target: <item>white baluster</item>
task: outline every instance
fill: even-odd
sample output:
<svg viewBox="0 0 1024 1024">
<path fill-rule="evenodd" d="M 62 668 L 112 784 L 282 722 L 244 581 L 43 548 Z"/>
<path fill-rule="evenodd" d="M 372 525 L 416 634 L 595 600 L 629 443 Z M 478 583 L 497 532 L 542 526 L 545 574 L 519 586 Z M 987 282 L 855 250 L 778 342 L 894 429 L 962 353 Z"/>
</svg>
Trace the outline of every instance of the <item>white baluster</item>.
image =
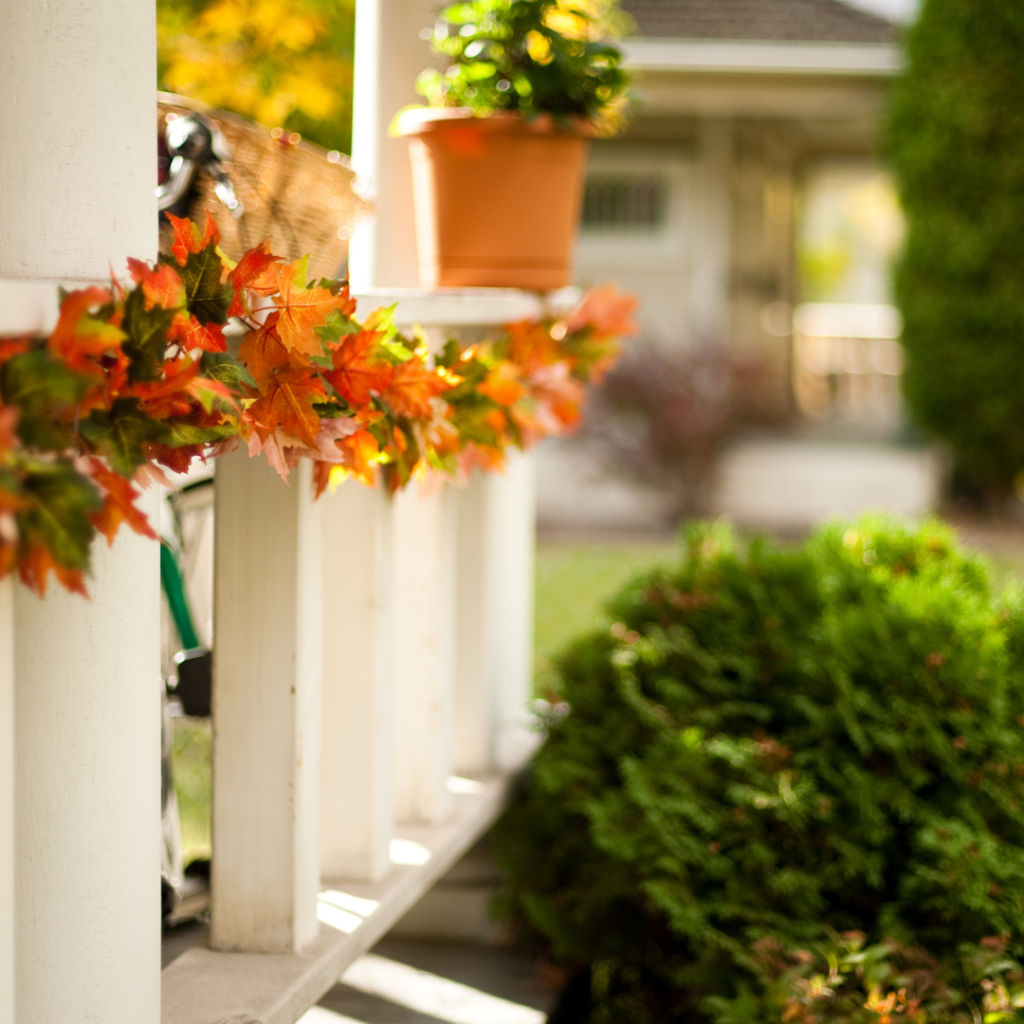
<svg viewBox="0 0 1024 1024">
<path fill-rule="evenodd" d="M 436 824 L 446 819 L 450 803 L 447 783 L 453 767 L 454 692 L 454 614 L 456 507 L 448 487 L 439 487 L 426 495 L 414 486 L 395 497 L 395 586 L 396 814 L 399 821 Z"/>
<path fill-rule="evenodd" d="M 467 488 L 458 494 L 459 507 L 455 765 L 457 773 L 475 775 L 519 765 L 535 741 L 528 729 L 527 704 L 531 693 L 534 578 L 535 510 L 533 456 L 510 452 L 505 473 L 473 476 Z"/>
<path fill-rule="evenodd" d="M 14 863 L 14 796 L 15 792 L 14 721 L 14 616 L 13 579 L 0 580 L 0 1024 L 14 1024 Z"/>
<path fill-rule="evenodd" d="M 243 448 L 218 460 L 216 478 L 213 824 L 211 945 L 218 950 L 297 954 L 317 936 L 316 898 L 319 882 L 319 768 L 322 641 L 321 525 L 311 486 L 311 464 L 305 459 L 284 484 L 263 458 L 250 459 Z"/>
<path fill-rule="evenodd" d="M 380 879 L 390 867 L 389 851 L 394 814 L 393 676 L 394 654 L 392 536 L 393 510 L 386 493 L 349 482 L 321 498 L 324 535 L 323 557 L 324 657 L 321 800 L 321 874 L 327 878 Z"/>
</svg>

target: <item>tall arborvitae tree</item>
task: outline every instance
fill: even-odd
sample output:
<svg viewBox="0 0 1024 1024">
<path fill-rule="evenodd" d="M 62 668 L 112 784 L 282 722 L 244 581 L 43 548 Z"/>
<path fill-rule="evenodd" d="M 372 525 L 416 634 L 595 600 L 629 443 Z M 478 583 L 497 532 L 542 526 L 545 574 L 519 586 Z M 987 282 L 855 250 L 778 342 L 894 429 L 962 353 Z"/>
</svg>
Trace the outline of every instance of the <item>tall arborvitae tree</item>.
<svg viewBox="0 0 1024 1024">
<path fill-rule="evenodd" d="M 1024 466 L 1024 3 L 994 0 L 925 0 L 918 22 L 907 34 L 907 69 L 893 90 L 888 126 L 888 144 L 908 222 L 906 246 L 896 279 L 897 298 L 905 319 L 904 340 L 908 358 L 905 386 L 909 406 L 921 425 L 949 441 L 954 452 L 959 480 L 974 492 L 994 497 L 1005 495 Z"/>
</svg>

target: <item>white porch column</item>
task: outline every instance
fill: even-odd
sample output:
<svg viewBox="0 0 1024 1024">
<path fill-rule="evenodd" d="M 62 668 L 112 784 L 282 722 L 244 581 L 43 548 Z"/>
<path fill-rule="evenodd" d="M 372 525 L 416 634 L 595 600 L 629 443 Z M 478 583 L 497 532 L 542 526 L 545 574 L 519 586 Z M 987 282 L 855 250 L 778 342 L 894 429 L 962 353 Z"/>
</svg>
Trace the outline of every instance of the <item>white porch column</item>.
<svg viewBox="0 0 1024 1024">
<path fill-rule="evenodd" d="M 46 600 L 15 586 L 15 925 L 16 943 L 15 996 L 18 1024 L 49 1024 L 54 1021 L 155 1024 L 159 1017 L 160 923 L 159 856 L 159 585 L 157 544 L 124 532 L 111 550 L 98 541 L 89 601 L 61 592 L 54 582 Z M 130 0 L 67 0 L 57 9 L 5 5 L 0 41 L 0 131 L 8 143 L 0 147 L 0 278 L 101 281 L 128 256 L 153 259 L 157 248 L 153 90 L 156 70 L 154 5 Z"/>
<path fill-rule="evenodd" d="M 451 487 L 435 485 L 437 489 L 424 495 L 415 484 L 395 497 L 395 682 L 396 718 L 395 741 L 396 787 L 395 813 L 399 821 L 435 824 L 444 821 L 449 809 L 448 777 L 452 774 L 453 760 L 455 625 L 454 616 L 456 509 Z"/>
<path fill-rule="evenodd" d="M 734 127 L 731 121 L 724 119 L 702 119 L 698 129 L 698 152 L 696 174 L 696 216 L 694 252 L 700 252 L 700 258 L 695 262 L 692 280 L 693 329 L 697 339 L 723 345 L 729 344 L 729 282 L 731 267 L 731 249 Z"/>
<path fill-rule="evenodd" d="M 218 460 L 215 496 L 215 646 L 213 705 L 214 723 L 211 945 L 217 950 L 297 954 L 317 936 L 316 898 L 319 882 L 319 768 L 322 641 L 319 506 L 313 503 L 310 464 L 305 460 L 284 483 L 264 459 L 250 459 L 244 447 Z"/>
<path fill-rule="evenodd" d="M 18 1024 L 49 1024 L 53 1021 L 87 1020 L 115 1024 L 128 1020 L 155 1023 L 159 1018 L 160 927 L 160 764 L 159 569 L 157 544 L 124 530 L 111 549 L 100 539 L 94 546 L 94 568 L 89 601 L 52 586 L 45 600 L 18 584 L 15 593 L 16 892 L 15 897 L 16 973 L 15 995 Z M 145 500 L 146 513 L 155 518 L 156 490 Z"/>
<path fill-rule="evenodd" d="M 394 817 L 393 710 L 393 666 L 394 662 L 392 533 L 393 511 L 386 493 L 349 482 L 321 498 L 324 536 L 323 553 L 324 674 L 323 683 L 321 802 L 321 875 L 326 878 L 380 879 L 390 867 L 389 849 Z"/>
<path fill-rule="evenodd" d="M 473 476 L 467 488 L 456 493 L 459 504 L 459 536 L 458 545 L 455 769 L 458 774 L 478 775 L 517 764 L 534 740 L 527 728 L 527 704 L 531 695 L 533 634 L 535 522 L 534 456 L 510 451 L 505 473 Z"/>
<path fill-rule="evenodd" d="M 0 580 L 0 1024 L 14 1024 L 14 866 L 15 862 L 14 839 L 14 796 L 15 792 L 14 719 L 14 615 L 13 579 Z"/>
<path fill-rule="evenodd" d="M 352 163 L 362 188 L 375 205 L 374 215 L 354 233 L 350 246 L 350 277 L 354 293 L 378 287 L 414 288 L 418 286 L 411 170 L 407 140 L 388 136 L 388 127 L 400 108 L 424 101 L 415 91 L 416 75 L 434 61 L 428 45 L 419 36 L 420 31 L 433 25 L 438 5 L 426 0 L 358 0 L 356 10 Z"/>
</svg>

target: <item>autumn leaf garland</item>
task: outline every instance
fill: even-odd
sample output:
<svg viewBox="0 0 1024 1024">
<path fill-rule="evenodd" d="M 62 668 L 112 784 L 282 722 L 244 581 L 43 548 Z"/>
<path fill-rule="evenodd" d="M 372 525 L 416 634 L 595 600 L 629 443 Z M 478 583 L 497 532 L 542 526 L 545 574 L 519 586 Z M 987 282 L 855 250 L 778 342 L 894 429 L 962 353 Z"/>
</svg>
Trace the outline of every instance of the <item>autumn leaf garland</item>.
<svg viewBox="0 0 1024 1024">
<path fill-rule="evenodd" d="M 243 441 L 253 456 L 262 452 L 283 478 L 303 457 L 313 460 L 317 492 L 346 476 L 394 491 L 432 470 L 458 476 L 475 468 L 500 469 L 507 447 L 527 447 L 543 436 L 571 429 L 579 419 L 585 384 L 598 378 L 616 357 L 619 336 L 632 332 L 633 300 L 609 288 L 594 290 L 569 317 L 513 323 L 495 339 L 464 349 L 454 340 L 432 358 L 423 339 L 403 337 L 394 326 L 394 310 L 378 310 L 360 324 L 354 320 L 355 302 L 341 281 L 307 282 L 306 259 L 286 264 L 261 244 L 233 265 L 220 254 L 217 228 L 208 216 L 204 228 L 173 217 L 174 244 L 155 266 L 129 260 L 132 286 L 90 287 L 62 296 L 58 325 L 47 339 L 0 339 L 0 577 L 16 569 L 25 583 L 43 594 L 50 571 L 67 589 L 84 593 L 91 544 L 98 531 L 111 542 L 122 524 L 148 537 L 155 535 L 136 503 L 141 487 L 161 476 L 160 467 L 180 472 Z M 231 318 L 248 328 L 236 356 L 229 353 L 224 328 Z"/>
</svg>

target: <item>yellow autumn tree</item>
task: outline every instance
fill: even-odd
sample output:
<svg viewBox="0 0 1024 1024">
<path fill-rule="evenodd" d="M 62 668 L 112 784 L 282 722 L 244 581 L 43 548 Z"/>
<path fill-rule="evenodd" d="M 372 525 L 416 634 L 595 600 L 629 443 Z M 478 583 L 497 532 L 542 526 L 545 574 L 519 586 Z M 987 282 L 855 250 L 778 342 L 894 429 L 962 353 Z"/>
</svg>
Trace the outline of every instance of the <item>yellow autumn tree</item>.
<svg viewBox="0 0 1024 1024">
<path fill-rule="evenodd" d="M 269 127 L 284 127 L 328 148 L 349 152 L 351 133 L 352 59 L 354 15 L 353 0 L 158 0 L 159 75 L 161 88 L 243 115 Z"/>
</svg>

